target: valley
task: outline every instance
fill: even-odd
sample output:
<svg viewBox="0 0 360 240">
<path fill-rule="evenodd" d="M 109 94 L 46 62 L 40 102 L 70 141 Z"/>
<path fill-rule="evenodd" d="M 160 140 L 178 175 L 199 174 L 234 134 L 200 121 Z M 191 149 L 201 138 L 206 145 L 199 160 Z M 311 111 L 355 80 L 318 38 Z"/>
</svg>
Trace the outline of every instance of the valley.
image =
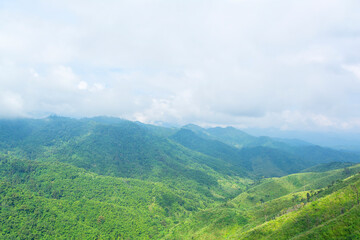
<svg viewBox="0 0 360 240">
<path fill-rule="evenodd" d="M 343 238 L 358 239 L 360 235 L 357 227 L 359 223 L 360 154 L 330 149 L 299 141 L 281 141 L 268 137 L 255 137 L 232 127 L 222 128 L 204 128 L 194 125 L 187 125 L 181 128 L 167 128 L 114 118 L 104 117 L 76 119 L 54 116 L 42 119 L 0 119 L 0 222 L 0 239 L 227 239 L 326 239 Z"/>
</svg>

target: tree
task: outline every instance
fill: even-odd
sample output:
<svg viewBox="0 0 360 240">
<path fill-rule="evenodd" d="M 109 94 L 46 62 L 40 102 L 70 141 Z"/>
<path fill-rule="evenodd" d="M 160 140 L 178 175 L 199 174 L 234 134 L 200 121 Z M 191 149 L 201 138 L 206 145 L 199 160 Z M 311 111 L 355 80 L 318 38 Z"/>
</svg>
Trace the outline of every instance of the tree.
<svg viewBox="0 0 360 240">
<path fill-rule="evenodd" d="M 98 223 L 101 224 L 105 222 L 105 217 L 103 216 L 99 216 L 97 220 Z"/>
<path fill-rule="evenodd" d="M 349 168 L 347 167 L 345 167 L 343 171 L 343 174 L 346 175 L 346 176 L 351 174 L 351 172 Z"/>
<path fill-rule="evenodd" d="M 359 205 L 359 201 L 360 203 L 359 198 L 359 192 L 356 186 L 354 185 L 352 185 L 352 188 L 355 193 L 356 193 L 356 198 L 358 206 Z"/>
</svg>

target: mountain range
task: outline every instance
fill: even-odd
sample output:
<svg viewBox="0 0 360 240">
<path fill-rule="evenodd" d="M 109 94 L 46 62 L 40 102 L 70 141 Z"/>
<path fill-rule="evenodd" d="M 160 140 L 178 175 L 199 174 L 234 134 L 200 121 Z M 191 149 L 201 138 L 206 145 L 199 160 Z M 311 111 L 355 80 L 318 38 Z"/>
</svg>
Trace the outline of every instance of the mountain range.
<svg viewBox="0 0 360 240">
<path fill-rule="evenodd" d="M 80 239 L 265 239 L 277 236 L 281 239 L 310 239 L 315 236 L 328 237 L 359 236 L 354 224 L 359 222 L 358 192 L 360 164 L 360 155 L 356 152 L 336 150 L 319 146 L 300 140 L 253 136 L 233 127 L 204 128 L 191 124 L 179 128 L 158 126 L 109 117 L 101 117 L 77 119 L 55 116 L 42 119 L 0 119 L 0 219 L 1 223 L 0 237 L 4 239 Z M 347 230 L 335 231 L 338 227 Z"/>
</svg>

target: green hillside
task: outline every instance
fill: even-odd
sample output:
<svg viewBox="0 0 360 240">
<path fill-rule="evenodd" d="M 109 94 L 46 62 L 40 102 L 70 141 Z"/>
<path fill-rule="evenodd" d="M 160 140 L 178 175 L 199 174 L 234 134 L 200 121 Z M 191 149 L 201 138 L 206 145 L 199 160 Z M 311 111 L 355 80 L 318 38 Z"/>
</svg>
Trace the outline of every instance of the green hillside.
<svg viewBox="0 0 360 240">
<path fill-rule="evenodd" d="M 225 143 L 229 145 L 240 149 L 246 147 L 255 147 L 259 146 L 277 148 L 287 148 L 289 147 L 284 140 L 280 141 L 279 140 L 264 136 L 260 137 L 256 137 L 248 134 L 240 130 L 233 127 L 229 127 L 221 128 L 223 127 L 207 128 L 202 128 L 198 126 L 192 124 L 188 124 L 183 127 L 185 129 L 191 130 L 201 137 L 220 141 Z"/>
<path fill-rule="evenodd" d="M 360 232 L 358 227 L 360 222 L 359 194 L 360 184 L 360 174 L 355 175 L 333 186 L 328 189 L 311 196 L 308 203 L 296 211 L 292 211 L 246 232 L 237 233 L 231 238 L 238 239 L 270 239 L 276 236 L 277 239 L 287 239 L 291 238 L 300 239 L 360 239 Z"/>
<path fill-rule="evenodd" d="M 163 184 L 126 178 L 117 178 L 99 175 L 67 164 L 56 162 L 41 162 L 15 159 L 10 156 L 2 155 L 0 159 L 0 200 L 2 207 L 0 213 L 0 219 L 2 223 L 0 236 L 9 239 L 16 239 L 16 235 L 26 239 L 29 235 L 35 238 L 50 238 L 54 236 L 65 239 L 71 236 L 75 238 L 112 237 L 147 239 L 151 236 L 160 236 L 170 226 L 184 218 L 192 212 L 214 204 L 214 199 L 204 196 L 195 191 L 191 192 L 167 187 Z"/>
<path fill-rule="evenodd" d="M 284 176 L 288 174 L 295 173 L 314 165 L 325 162 L 330 162 L 335 160 L 344 161 L 347 159 L 356 161 L 358 156 L 354 154 L 346 153 L 315 147 L 314 148 L 308 147 L 305 150 L 304 147 L 293 147 L 281 144 L 277 147 L 267 147 L 262 144 L 261 140 L 255 142 L 259 143 L 258 147 L 253 140 L 254 147 L 244 147 L 240 149 L 217 140 L 212 139 L 210 133 L 215 132 L 227 133 L 229 132 L 236 136 L 244 134 L 230 128 L 216 128 L 206 130 L 209 135 L 204 136 L 205 130 L 200 130 L 192 125 L 185 129 L 181 129 L 169 138 L 173 140 L 187 148 L 213 157 L 222 159 L 229 163 L 244 168 L 254 177 L 275 177 Z M 311 156 L 310 152 L 317 151 L 316 157 Z M 196 133 L 187 128 L 195 129 Z"/>
<path fill-rule="evenodd" d="M 225 160 L 225 161 L 234 164 L 232 165 L 240 166 L 248 170 L 252 170 L 250 162 L 246 159 L 242 157 L 239 150 L 219 141 L 215 140 L 205 139 L 199 136 L 192 131 L 185 129 L 181 129 L 175 134 L 171 136 L 171 139 L 188 148 L 202 153 L 207 155 Z"/>
<path fill-rule="evenodd" d="M 258 146 L 258 147 L 238 149 L 217 140 L 203 138 L 192 131 L 187 129 L 181 129 L 170 138 L 186 147 L 210 156 L 222 159 L 236 166 L 240 166 L 247 170 L 254 176 L 259 177 L 264 177 L 283 176 L 290 173 L 298 172 L 305 167 L 310 165 L 310 163 L 302 161 L 291 154 L 276 149 Z"/>
<path fill-rule="evenodd" d="M 169 137 L 173 140 L 187 148 L 213 157 L 222 159 L 235 166 L 239 166 L 247 170 L 253 177 L 277 177 L 298 172 L 315 165 L 337 161 L 359 161 L 359 155 L 350 153 L 337 151 L 316 146 L 291 146 L 284 143 L 280 143 L 265 137 L 257 138 L 246 134 L 239 130 L 232 128 L 219 128 L 203 129 L 194 125 L 188 125 Z M 241 149 L 235 147 L 227 144 L 229 142 L 245 143 Z"/>
<path fill-rule="evenodd" d="M 272 238 L 325 239 L 342 238 L 357 239 L 359 232 L 355 226 L 359 221 L 358 195 L 360 165 L 355 163 L 359 158 L 358 154 L 303 144 L 289 144 L 266 137 L 255 137 L 233 128 L 217 128 L 205 129 L 192 124 L 181 129 L 161 127 L 114 118 L 103 117 L 76 119 L 53 116 L 43 119 L 0 119 L 0 239 L 267 239 Z"/>
<path fill-rule="evenodd" d="M 260 239 L 268 234 L 265 229 L 263 235 L 250 235 L 258 232 L 258 227 L 265 226 L 272 223 L 277 226 L 276 220 L 286 216 L 293 212 L 299 211 L 318 199 L 325 199 L 332 194 L 339 191 L 341 192 L 344 187 L 351 185 L 348 181 L 351 179 L 359 179 L 360 164 L 350 168 L 348 172 L 343 169 L 322 173 L 303 173 L 286 176 L 281 178 L 265 179 L 251 187 L 232 200 L 214 207 L 199 211 L 173 228 L 168 236 L 172 239 L 236 239 L 240 238 L 247 239 Z M 268 237 L 274 238 L 279 233 L 277 232 Z M 349 199 L 345 196 L 346 201 L 353 201 L 353 197 Z M 301 233 L 302 229 L 297 231 Z"/>
<path fill-rule="evenodd" d="M 355 165 L 355 163 L 349 162 L 331 162 L 329 163 L 325 163 L 314 166 L 306 169 L 302 170 L 302 172 L 323 172 L 337 169 L 350 167 L 351 166 Z"/>
<path fill-rule="evenodd" d="M 11 132 L 10 124 L 15 124 L 15 129 L 29 129 L 26 133 L 15 139 L 11 146 L 2 148 L 20 158 L 33 159 L 45 161 L 61 161 L 99 174 L 108 176 L 132 178 L 161 182 L 177 188 L 197 189 L 200 194 L 209 195 L 223 198 L 237 194 L 244 186 L 243 179 L 248 175 L 245 170 L 239 167 L 234 167 L 222 159 L 209 156 L 193 151 L 162 137 L 153 134 L 147 127 L 128 121 L 110 118 L 100 118 L 79 120 L 57 117 L 34 121 L 19 121 L 14 123 L 10 121 L 3 125 L 4 132 Z M 8 144 L 8 140 L 4 138 L 3 145 Z"/>
</svg>

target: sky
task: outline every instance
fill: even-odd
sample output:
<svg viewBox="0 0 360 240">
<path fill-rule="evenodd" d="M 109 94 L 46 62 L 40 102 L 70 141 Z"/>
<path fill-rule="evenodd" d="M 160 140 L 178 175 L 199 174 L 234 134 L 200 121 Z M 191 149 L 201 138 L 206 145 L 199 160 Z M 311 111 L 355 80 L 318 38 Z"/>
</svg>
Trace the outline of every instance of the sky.
<svg viewBox="0 0 360 240">
<path fill-rule="evenodd" d="M 113 116 L 149 123 L 198 124 L 202 126 L 233 126 L 243 128 L 273 128 L 287 130 L 311 130 L 360 132 L 360 1 L 354 0 L 175 0 L 120 0 L 116 1 L 74 0 L 0 0 L 0 118 L 29 117 L 42 117 L 52 114 L 72 117 Z"/>
</svg>

